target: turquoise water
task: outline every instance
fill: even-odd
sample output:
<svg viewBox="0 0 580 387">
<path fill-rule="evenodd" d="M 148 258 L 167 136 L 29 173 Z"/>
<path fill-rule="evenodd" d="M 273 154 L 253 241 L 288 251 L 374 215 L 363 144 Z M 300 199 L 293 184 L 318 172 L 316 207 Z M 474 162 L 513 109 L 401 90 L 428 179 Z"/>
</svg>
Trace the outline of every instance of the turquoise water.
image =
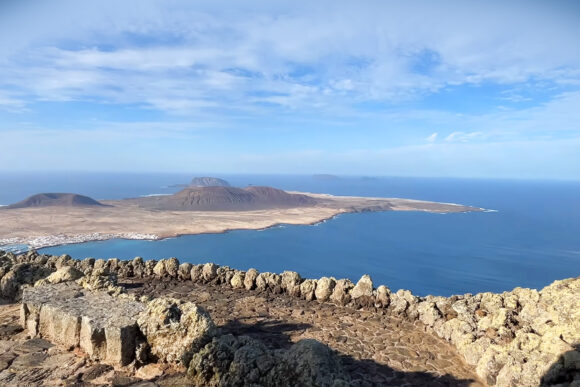
<svg viewBox="0 0 580 387">
<path fill-rule="evenodd" d="M 242 269 L 254 267 L 262 271 L 296 270 L 306 277 L 332 276 L 357 280 L 363 273 L 370 273 L 376 285 L 385 284 L 393 289 L 406 288 L 420 295 L 432 294 L 443 295 L 472 292 L 509 290 L 517 286 L 540 288 L 557 279 L 580 275 L 580 182 L 566 182 L 442 179 L 368 178 L 346 178 L 334 181 L 321 181 L 301 176 L 243 176 L 220 176 L 237 185 L 266 184 L 286 189 L 349 195 L 404 197 L 466 204 L 497 210 L 493 212 L 454 214 L 434 214 L 414 212 L 395 212 L 347 214 L 314 226 L 283 226 L 260 231 L 234 231 L 223 234 L 194 235 L 159 241 L 113 240 L 55 247 L 40 250 L 50 254 L 69 254 L 75 258 L 92 257 L 131 259 L 136 256 L 159 259 L 174 256 L 183 262 L 202 263 L 209 261 Z M 98 198 L 116 198 L 176 191 L 166 185 L 188 181 L 192 175 L 65 175 L 49 178 L 49 184 L 71 187 L 65 191 L 77 192 Z M 0 193 L 0 205 L 21 199 L 27 183 L 21 182 L 20 188 Z M 27 188 L 31 193 L 49 191 L 38 187 L 38 179 Z M 11 188 L 18 184 L 18 177 L 13 176 Z"/>
</svg>

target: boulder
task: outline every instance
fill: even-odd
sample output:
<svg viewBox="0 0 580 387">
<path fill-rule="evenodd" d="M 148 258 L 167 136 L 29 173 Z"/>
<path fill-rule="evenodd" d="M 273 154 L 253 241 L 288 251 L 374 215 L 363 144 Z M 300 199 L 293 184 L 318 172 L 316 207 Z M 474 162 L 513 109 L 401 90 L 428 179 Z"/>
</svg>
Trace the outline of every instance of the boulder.
<svg viewBox="0 0 580 387">
<path fill-rule="evenodd" d="M 364 296 L 371 297 L 373 294 L 373 283 L 369 275 L 364 274 L 360 279 L 354 287 L 351 292 L 351 296 L 353 299 L 358 298 Z"/>
<path fill-rule="evenodd" d="M 244 278 L 244 285 L 246 289 L 247 290 L 251 290 L 255 289 L 256 285 L 256 280 L 259 274 L 257 270 L 253 268 L 250 268 L 246 273 L 245 277 Z"/>
<path fill-rule="evenodd" d="M 351 301 L 351 297 L 350 292 L 354 285 L 350 280 L 346 279 L 341 279 L 336 282 L 332 295 L 331 295 L 329 300 L 338 305 L 343 306 L 347 304 Z"/>
<path fill-rule="evenodd" d="M 426 326 L 433 327 L 438 320 L 442 318 L 442 316 L 435 303 L 436 302 L 432 302 L 426 301 L 418 304 L 417 309 L 419 314 L 419 318 Z"/>
<path fill-rule="evenodd" d="M 103 269 L 105 267 L 106 263 L 107 262 L 103 259 L 96 259 L 94 265 L 94 269 Z"/>
<path fill-rule="evenodd" d="M 145 263 L 145 275 L 147 276 L 151 276 L 155 274 L 154 271 L 154 269 L 157 265 L 157 261 L 153 259 L 151 260 L 147 260 Z"/>
<path fill-rule="evenodd" d="M 132 261 L 128 261 L 122 260 L 118 262 L 118 271 L 117 273 L 119 277 L 125 278 L 129 278 L 134 276 L 133 269 Z"/>
<path fill-rule="evenodd" d="M 177 258 L 173 257 L 170 258 L 166 260 L 165 261 L 165 268 L 167 275 L 168 275 L 173 278 L 177 278 L 178 274 L 179 266 L 179 262 Z"/>
<path fill-rule="evenodd" d="M 193 354 L 202 348 L 216 334 L 216 328 L 208 313 L 203 309 L 192 303 L 170 298 L 158 298 L 148 303 L 146 309 L 139 317 L 137 321 L 140 329 L 150 346 L 151 354 L 163 362 L 180 362 L 184 365 L 188 365 Z"/>
<path fill-rule="evenodd" d="M 315 292 L 317 285 L 317 280 L 310 279 L 306 279 L 301 283 L 300 288 L 301 297 L 306 300 L 309 301 L 313 300 L 315 297 Z"/>
<path fill-rule="evenodd" d="M 191 270 L 190 273 L 191 280 L 194 282 L 199 282 L 203 279 L 202 274 L 203 269 L 203 265 L 193 265 Z"/>
<path fill-rule="evenodd" d="M 245 276 L 245 272 L 241 271 L 235 271 L 235 272 L 230 282 L 230 285 L 235 289 L 242 289 L 246 286 L 244 284 Z"/>
<path fill-rule="evenodd" d="M 389 306 L 390 302 L 390 292 L 389 288 L 384 285 L 380 285 L 377 289 L 376 293 L 376 307 L 381 308 L 386 308 Z"/>
<path fill-rule="evenodd" d="M 95 259 L 93 258 L 86 258 L 81 261 L 80 270 L 85 274 L 89 274 L 93 269 L 95 263 Z"/>
<path fill-rule="evenodd" d="M 292 296 L 296 297 L 300 297 L 300 285 L 302 281 L 301 276 L 297 272 L 291 271 L 284 271 L 281 275 L 281 286 L 283 291 Z"/>
<path fill-rule="evenodd" d="M 134 276 L 138 278 L 142 278 L 144 277 L 146 273 L 145 264 L 142 257 L 136 257 L 132 260 L 133 274 Z"/>
<path fill-rule="evenodd" d="M 71 266 L 62 266 L 57 271 L 49 275 L 46 279 L 47 283 L 55 284 L 68 281 L 73 281 L 78 279 L 82 277 L 83 273 Z"/>
<path fill-rule="evenodd" d="M 124 292 L 124 288 L 117 285 L 117 275 L 109 273 L 103 269 L 98 269 L 100 270 L 95 270 L 89 275 L 80 278 L 76 281 L 78 285 L 85 289 L 89 290 L 94 291 L 100 290 L 112 295 L 118 295 Z"/>
<path fill-rule="evenodd" d="M 334 278 L 323 277 L 318 280 L 315 292 L 315 296 L 318 301 L 323 302 L 329 300 L 334 290 L 336 282 Z"/>
<path fill-rule="evenodd" d="M 119 265 L 120 260 L 117 258 L 109 258 L 106 263 L 106 267 L 108 268 L 111 273 L 118 273 Z"/>
<path fill-rule="evenodd" d="M 207 263 L 203 265 L 202 272 L 202 278 L 205 282 L 209 282 L 213 280 L 217 277 L 217 271 L 218 267 L 216 264 L 212 263 Z"/>
<path fill-rule="evenodd" d="M 153 274 L 159 278 L 165 277 L 167 274 L 165 262 L 166 260 L 164 259 L 162 259 L 158 262 L 157 262 L 153 269 Z"/>
<path fill-rule="evenodd" d="M 183 263 L 179 265 L 178 274 L 178 278 L 181 280 L 190 280 L 191 278 L 191 272 L 193 265 L 190 263 Z"/>
</svg>

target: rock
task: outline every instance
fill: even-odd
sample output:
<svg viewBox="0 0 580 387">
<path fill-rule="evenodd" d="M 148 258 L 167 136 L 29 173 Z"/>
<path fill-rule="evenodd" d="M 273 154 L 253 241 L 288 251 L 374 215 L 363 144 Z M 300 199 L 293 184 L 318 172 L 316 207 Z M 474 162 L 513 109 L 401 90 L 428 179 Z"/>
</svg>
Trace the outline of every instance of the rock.
<svg viewBox="0 0 580 387">
<path fill-rule="evenodd" d="M 482 299 L 481 300 L 480 307 L 484 310 L 489 313 L 495 313 L 498 309 L 503 307 L 503 299 L 501 295 L 488 292 L 481 294 Z"/>
<path fill-rule="evenodd" d="M 161 278 L 167 275 L 167 273 L 165 263 L 166 260 L 165 259 L 161 259 L 155 266 L 153 269 L 153 273 L 159 278 Z"/>
<path fill-rule="evenodd" d="M 323 277 L 318 280 L 315 292 L 316 299 L 320 301 L 320 302 L 324 302 L 330 299 L 330 297 L 333 293 L 336 282 L 334 278 Z"/>
<path fill-rule="evenodd" d="M 476 373 L 489 385 L 495 385 L 497 375 L 500 371 L 504 365 L 507 360 L 507 356 L 499 352 L 493 348 L 489 348 L 480 359 L 477 365 L 476 369 Z"/>
<path fill-rule="evenodd" d="M 244 278 L 244 285 L 246 289 L 247 290 L 251 290 L 255 289 L 256 285 L 256 280 L 259 274 L 257 270 L 253 268 L 250 268 L 246 273 L 245 277 Z"/>
<path fill-rule="evenodd" d="M 214 339 L 199 352 L 194 355 L 188 369 L 188 374 L 194 385 L 215 386 L 240 386 L 245 385 L 266 386 L 347 386 L 350 380 L 348 376 L 343 370 L 340 362 L 334 353 L 329 348 L 314 340 L 302 340 L 286 350 L 271 351 L 261 342 L 246 336 L 235 337 L 231 335 L 224 335 Z"/>
<path fill-rule="evenodd" d="M 104 291 L 112 295 L 116 295 L 120 294 L 124 292 L 124 288 L 117 285 L 117 276 L 106 272 L 102 269 L 98 270 L 95 270 L 89 275 L 82 277 L 76 281 L 78 285 L 88 290 L 94 291 L 99 290 Z"/>
<path fill-rule="evenodd" d="M 145 264 L 142 257 L 135 257 L 132 261 L 133 271 L 133 275 L 138 278 L 142 278 L 144 277 L 146 273 Z"/>
<path fill-rule="evenodd" d="M 288 294 L 295 297 L 300 297 L 300 285 L 302 281 L 301 276 L 297 272 L 291 271 L 284 271 L 281 275 L 281 286 L 283 290 Z"/>
<path fill-rule="evenodd" d="M 56 269 L 59 269 L 65 266 L 71 266 L 73 261 L 71 257 L 68 255 L 66 254 L 59 256 L 55 263 Z"/>
<path fill-rule="evenodd" d="M 86 258 L 82 260 L 80 267 L 80 269 L 85 275 L 90 273 L 93 269 L 95 263 L 95 259 L 93 258 Z"/>
<path fill-rule="evenodd" d="M 170 298 L 158 298 L 148 303 L 146 310 L 140 315 L 137 321 L 140 329 L 149 343 L 152 355 L 164 362 L 180 362 L 184 365 L 188 365 L 192 355 L 209 342 L 216 332 L 215 325 L 206 311 L 192 303 Z"/>
<path fill-rule="evenodd" d="M 25 263 L 17 263 L 11 267 L 9 271 L 4 275 L 0 281 L 0 295 L 5 298 L 10 299 L 20 299 L 21 287 L 23 285 L 35 284 L 38 280 L 45 278 L 52 273 L 52 270 L 41 265 Z"/>
<path fill-rule="evenodd" d="M 46 279 L 47 283 L 55 284 L 68 281 L 73 281 L 78 279 L 84 276 L 82 272 L 70 266 L 62 266 L 57 271 L 49 275 Z"/>
<path fill-rule="evenodd" d="M 373 293 L 373 284 L 370 276 L 365 274 L 361 278 L 354 287 L 351 291 L 351 297 L 356 298 L 364 296 L 372 297 Z"/>
<path fill-rule="evenodd" d="M 419 314 L 419 318 L 426 326 L 433 327 L 438 320 L 442 318 L 442 316 L 435 303 L 426 301 L 418 304 L 417 309 Z"/>
<path fill-rule="evenodd" d="M 246 286 L 244 284 L 245 276 L 245 272 L 241 271 L 236 271 L 233 276 L 230 282 L 232 288 L 237 289 L 242 289 Z"/>
<path fill-rule="evenodd" d="M 136 318 L 145 308 L 142 303 L 113 297 L 103 292 L 94 292 L 85 290 L 73 282 L 58 283 L 39 287 L 24 289 L 21 311 L 21 322 L 31 335 L 46 338 L 55 343 L 70 347 L 79 347 L 93 359 L 100 360 L 110 364 L 123 366 L 132 362 L 135 355 L 135 345 L 138 332 L 136 326 Z"/>
<path fill-rule="evenodd" d="M 256 285 L 256 289 L 260 291 L 265 291 L 268 287 L 268 277 L 273 273 L 265 272 L 257 275 L 255 283 Z"/>
<path fill-rule="evenodd" d="M 114 273 L 118 273 L 119 265 L 120 260 L 117 258 L 111 258 L 107 260 L 106 266 L 109 270 L 109 272 Z"/>
<path fill-rule="evenodd" d="M 178 259 L 174 257 L 172 257 L 167 260 L 165 260 L 165 268 L 166 272 L 169 276 L 173 278 L 177 278 L 178 274 L 179 266 L 180 265 Z"/>
<path fill-rule="evenodd" d="M 390 302 L 390 292 L 389 288 L 384 285 L 380 285 L 377 289 L 376 302 L 376 307 L 382 308 L 386 308 L 389 306 Z"/>
<path fill-rule="evenodd" d="M 220 284 L 230 284 L 230 282 L 235 273 L 234 269 L 233 269 L 228 266 L 221 266 L 217 268 L 217 283 Z"/>
<path fill-rule="evenodd" d="M 218 266 L 212 263 L 207 263 L 203 265 L 202 272 L 202 277 L 205 282 L 209 282 L 216 278 L 217 274 L 217 270 Z"/>
<path fill-rule="evenodd" d="M 349 378 L 342 368 L 340 361 L 330 348 L 315 340 L 311 339 L 305 339 L 298 342 L 290 347 L 288 351 L 284 353 L 282 361 L 277 363 L 270 373 L 268 380 L 272 382 L 272 385 L 282 385 L 286 381 L 291 381 L 290 385 L 309 386 L 329 386 L 348 385 Z"/>
<path fill-rule="evenodd" d="M 4 275 L 0 281 L 0 293 L 2 297 L 9 299 L 15 298 L 17 294 L 19 289 L 19 285 L 15 271 L 10 271 Z"/>
<path fill-rule="evenodd" d="M 203 279 L 202 274 L 203 269 L 203 265 L 193 265 L 191 270 L 190 272 L 191 280 L 194 282 L 198 282 L 202 280 Z"/>
<path fill-rule="evenodd" d="M 178 278 L 181 280 L 190 280 L 191 278 L 191 272 L 193 265 L 190 263 L 183 263 L 179 265 L 178 274 Z"/>
<path fill-rule="evenodd" d="M 157 261 L 155 260 L 147 260 L 145 263 L 145 275 L 147 276 L 151 276 L 155 274 L 154 271 L 154 269 L 157 265 Z"/>
<path fill-rule="evenodd" d="M 94 269 L 101 269 L 105 268 L 106 262 L 104 259 L 96 259 L 94 265 Z"/>
<path fill-rule="evenodd" d="M 335 304 L 343 306 L 347 304 L 351 301 L 351 296 L 350 294 L 351 290 L 354 286 L 350 280 L 346 279 L 341 279 L 336 282 L 332 295 L 330 296 L 330 300 Z"/>
<path fill-rule="evenodd" d="M 131 261 L 125 261 L 123 260 L 118 262 L 118 276 L 124 278 L 129 278 L 134 276 L 133 270 L 133 266 Z"/>
<path fill-rule="evenodd" d="M 310 279 L 306 279 L 301 283 L 300 288 L 301 297 L 306 300 L 309 301 L 313 300 L 315 297 L 315 290 L 317 286 L 317 280 Z"/>
<path fill-rule="evenodd" d="M 278 294 L 282 292 L 281 283 L 281 276 L 277 274 L 268 272 L 258 274 L 256 278 L 256 289 L 261 291 L 268 290 L 272 291 L 273 293 Z"/>
</svg>

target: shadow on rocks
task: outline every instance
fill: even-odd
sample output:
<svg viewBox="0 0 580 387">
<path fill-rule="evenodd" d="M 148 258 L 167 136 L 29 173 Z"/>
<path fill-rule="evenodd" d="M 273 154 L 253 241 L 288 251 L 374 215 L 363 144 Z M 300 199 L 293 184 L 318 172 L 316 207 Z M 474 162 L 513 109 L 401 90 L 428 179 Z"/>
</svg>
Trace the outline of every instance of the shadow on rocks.
<svg viewBox="0 0 580 387">
<path fill-rule="evenodd" d="M 333 353 L 350 379 L 349 385 L 358 386 L 399 386 L 403 385 L 410 386 L 470 386 L 475 381 L 471 379 L 458 379 L 450 375 L 437 375 L 424 372 L 408 372 L 398 371 L 386 365 L 378 363 L 370 359 L 360 360 L 339 352 L 324 344 L 318 343 L 322 347 L 326 347 L 329 353 Z M 311 324 L 295 324 L 282 321 L 272 321 L 244 323 L 242 319 L 235 319 L 220 327 L 221 333 L 225 335 L 230 334 L 236 337 L 247 336 L 262 343 L 270 350 L 276 350 L 291 351 L 295 343 L 291 341 L 290 335 L 311 328 Z"/>
<path fill-rule="evenodd" d="M 312 326 L 309 324 L 303 324 L 289 323 L 281 320 L 257 322 L 253 322 L 249 324 L 243 322 L 244 319 L 234 319 L 220 327 L 222 333 L 237 336 L 245 335 L 259 340 L 271 349 L 289 348 L 293 343 L 290 339 L 290 334 L 296 332 L 303 331 Z"/>
<path fill-rule="evenodd" d="M 548 370 L 542 377 L 541 386 L 555 386 L 555 385 L 564 387 L 569 386 L 580 386 L 580 344 L 574 344 L 574 349 L 566 352 L 559 357 L 557 361 L 552 364 Z"/>
</svg>

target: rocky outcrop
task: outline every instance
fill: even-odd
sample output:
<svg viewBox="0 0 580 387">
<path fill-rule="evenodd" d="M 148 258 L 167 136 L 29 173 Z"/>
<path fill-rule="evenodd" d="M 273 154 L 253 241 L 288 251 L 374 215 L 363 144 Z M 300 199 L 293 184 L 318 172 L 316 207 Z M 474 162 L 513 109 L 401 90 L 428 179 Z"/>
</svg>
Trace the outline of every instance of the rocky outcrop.
<svg viewBox="0 0 580 387">
<path fill-rule="evenodd" d="M 314 340 L 303 340 L 295 344 L 286 351 L 282 350 L 273 351 L 268 349 L 259 341 L 246 336 L 235 337 L 231 335 L 226 335 L 215 338 L 200 351 L 193 356 L 188 369 L 188 374 L 195 385 L 212 386 L 239 386 L 243 385 L 286 386 L 348 386 L 349 377 L 344 371 L 338 358 L 328 347 Z"/>
<path fill-rule="evenodd" d="M 149 302 L 145 310 L 138 318 L 137 322 L 140 329 L 149 344 L 151 353 L 158 361 L 167 362 L 180 362 L 187 365 L 193 355 L 215 335 L 216 331 L 215 325 L 206 311 L 193 304 L 175 299 L 160 298 Z"/>
<path fill-rule="evenodd" d="M 72 282 L 66 282 L 24 289 L 21 310 L 21 325 L 26 328 L 31 336 L 38 336 L 68 347 L 79 347 L 93 359 L 116 365 L 127 365 L 135 359 L 139 333 L 136 323 L 137 316 L 146 308 L 142 303 L 114 297 L 104 292 L 97 292 L 89 291 Z"/>
<path fill-rule="evenodd" d="M 272 273 L 260 273 L 253 268 L 245 272 L 209 263 L 200 265 L 180 264 L 176 259 L 143 261 L 140 257 L 130 261 L 88 259 L 80 261 L 67 256 L 46 256 L 31 252 L 18 256 L 0 251 L 0 291 L 4 297 L 17 298 L 22 290 L 40 280 L 39 285 L 68 280 L 82 274 L 87 274 L 76 281 L 85 290 L 103 290 L 110 295 L 122 295 L 123 289 L 116 284 L 117 275 L 141 278 L 154 275 L 162 278 L 231 287 L 240 291 L 256 290 L 261 292 L 284 293 L 310 301 L 315 300 L 358 309 L 377 310 L 424 325 L 426 329 L 454 345 L 467 362 L 475 368 L 479 376 L 491 385 L 538 385 L 542 379 L 546 385 L 558 383 L 578 371 L 578 347 L 580 343 L 580 277 L 555 282 L 540 291 L 520 288 L 499 294 L 489 293 L 459 295 L 450 297 L 418 297 L 405 289 L 393 293 L 383 284 L 375 289 L 370 276 L 364 276 L 354 285 L 350 280 L 325 277 L 318 279 L 304 279 L 296 272 Z M 172 330 L 181 305 L 159 307 L 158 317 L 166 322 L 157 324 L 157 328 L 142 328 L 155 332 L 163 332 L 159 337 L 159 352 L 155 355 L 161 360 L 173 362 L 181 349 L 170 352 Z M 29 312 L 34 316 L 34 308 Z"/>
</svg>

